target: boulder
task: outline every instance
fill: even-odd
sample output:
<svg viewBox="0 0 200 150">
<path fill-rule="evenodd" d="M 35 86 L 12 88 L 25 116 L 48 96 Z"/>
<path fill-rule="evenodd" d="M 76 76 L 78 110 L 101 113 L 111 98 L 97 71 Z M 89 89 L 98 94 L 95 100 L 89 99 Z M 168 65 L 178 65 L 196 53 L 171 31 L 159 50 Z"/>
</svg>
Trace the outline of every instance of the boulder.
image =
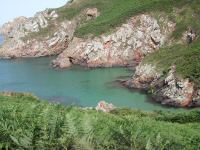
<svg viewBox="0 0 200 150">
<path fill-rule="evenodd" d="M 191 44 L 197 37 L 197 33 L 191 28 L 187 28 L 189 29 L 183 34 L 183 38 L 182 38 L 187 44 Z"/>
<path fill-rule="evenodd" d="M 63 69 L 70 68 L 72 66 L 71 62 L 69 58 L 66 58 L 62 59 L 61 61 L 61 59 L 58 61 L 54 60 L 52 63 L 52 65 L 54 68 L 58 68 Z"/>
<path fill-rule="evenodd" d="M 99 111 L 107 112 L 107 113 L 115 109 L 115 108 L 111 102 L 110 104 L 105 102 L 106 101 L 100 101 L 97 106 L 96 109 L 97 111 L 101 110 Z"/>
<path fill-rule="evenodd" d="M 97 8 L 89 8 L 87 9 L 86 10 L 86 14 L 88 17 L 95 18 L 99 16 L 100 15 L 100 11 L 99 13 Z"/>
</svg>

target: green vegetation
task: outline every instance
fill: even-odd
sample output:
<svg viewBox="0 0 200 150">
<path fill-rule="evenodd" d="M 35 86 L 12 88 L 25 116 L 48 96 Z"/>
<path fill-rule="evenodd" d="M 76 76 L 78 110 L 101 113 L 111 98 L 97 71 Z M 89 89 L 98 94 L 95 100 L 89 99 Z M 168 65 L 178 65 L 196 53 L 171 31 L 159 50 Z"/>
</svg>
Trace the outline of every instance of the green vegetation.
<svg viewBox="0 0 200 150">
<path fill-rule="evenodd" d="M 0 94 L 0 149 L 58 149 L 114 149 L 152 150 L 195 150 L 200 149 L 200 111 L 194 111 L 177 113 L 161 112 L 154 112 L 150 113 L 137 111 L 128 109 L 118 109 L 109 113 L 98 112 L 94 110 L 87 110 L 75 107 L 67 107 L 57 104 L 53 104 L 39 100 L 31 95 L 23 94 L 12 94 L 10 95 Z M 95 19 L 80 25 L 77 29 L 75 35 L 79 37 L 83 37 L 89 34 L 97 36 L 103 33 L 107 33 L 123 23 L 132 16 L 142 13 L 149 12 L 154 13 L 163 12 L 173 21 L 177 23 L 176 28 L 172 35 L 173 40 L 177 42 L 185 31 L 190 27 L 198 33 L 200 32 L 200 0 L 80 0 L 68 5 L 57 9 L 59 16 L 58 21 L 63 21 L 67 19 L 71 19 L 80 14 L 85 8 L 96 7 L 100 11 L 101 15 Z M 149 55 L 145 58 L 143 63 L 151 63 L 156 64 L 160 72 L 166 72 L 172 64 L 176 64 L 177 70 L 177 75 L 184 78 L 188 78 L 194 82 L 197 88 L 200 88 L 200 39 L 198 39 L 190 45 L 178 44 L 163 48 L 157 52 Z M 48 27 L 37 33 L 30 34 L 29 38 L 37 37 L 41 39 L 54 32 L 55 28 L 51 23 Z"/>
<path fill-rule="evenodd" d="M 199 10 L 198 6 L 199 2 L 198 0 L 141 0 L 85 0 L 77 0 L 72 3 L 66 5 L 60 8 L 55 9 L 59 15 L 57 22 L 61 22 L 65 20 L 70 20 L 79 15 L 87 8 L 97 8 L 101 14 L 100 16 L 93 20 L 81 23 L 75 32 L 75 36 L 82 37 L 86 37 L 84 36 L 91 35 L 98 36 L 104 33 L 110 33 L 114 29 L 119 26 L 132 16 L 148 12 L 154 12 L 158 13 L 163 12 L 167 14 L 171 19 L 177 21 L 177 28 L 175 33 L 174 31 L 174 36 L 178 37 L 191 22 L 193 21 L 195 27 L 198 27 L 198 22 L 194 23 L 195 18 L 189 17 L 190 18 L 178 17 L 174 16 L 174 8 L 180 9 L 188 5 L 192 7 L 192 9 L 185 12 L 183 10 L 182 15 L 190 14 L 192 15 L 194 11 L 197 15 Z M 35 37 L 39 36 L 43 37 L 47 35 L 47 31 L 51 32 L 52 30 L 51 25 L 44 31 L 38 32 L 37 35 L 32 35 Z"/>
<path fill-rule="evenodd" d="M 176 64 L 177 72 L 177 74 L 179 77 L 188 78 L 195 83 L 196 87 L 199 88 L 200 88 L 200 69 L 199 71 L 200 65 L 200 61 L 199 63 L 200 57 L 200 44 L 199 40 L 189 46 L 185 45 L 177 45 L 161 49 L 155 53 L 151 54 L 144 59 L 143 63 L 149 63 L 156 64 L 157 67 L 159 71 L 167 72 L 171 65 Z"/>
<path fill-rule="evenodd" d="M 76 31 L 75 35 L 79 37 L 83 37 L 89 34 L 91 34 L 97 36 L 104 33 L 110 32 L 114 28 L 121 25 L 123 23 L 128 19 L 133 16 L 139 14 L 149 12 L 156 12 L 161 11 L 167 13 L 173 21 L 175 17 L 173 13 L 174 8 L 181 9 L 179 8 L 187 7 L 187 5 L 192 6 L 192 11 L 194 11 L 199 10 L 198 6 L 199 2 L 198 0 L 141 0 L 100 0 L 102 1 L 96 0 L 77 0 L 77 1 L 69 5 L 67 5 L 58 9 L 57 9 L 59 16 L 60 16 L 58 20 L 62 21 L 67 19 L 71 19 L 76 16 L 80 14 L 81 12 L 87 8 L 91 8 L 96 7 L 100 11 L 101 15 L 94 20 L 92 20 L 78 27 Z M 175 36 L 181 35 L 179 34 L 184 31 L 188 24 L 191 24 L 191 21 L 194 21 L 194 17 L 193 20 L 190 16 L 190 18 L 178 18 L 175 20 L 178 24 L 177 25 L 177 32 L 174 33 L 174 37 Z M 193 13 L 188 11 L 187 10 L 188 15 Z M 182 23 L 184 19 L 188 20 L 183 23 Z M 196 28 L 198 24 L 199 23 L 196 23 Z M 182 12 L 183 14 L 187 12 Z"/>
<path fill-rule="evenodd" d="M 196 87 L 196 88 L 200 88 L 200 61 L 199 63 L 200 57 L 200 39 L 197 37 L 196 41 L 189 45 L 183 44 L 175 44 L 169 47 L 167 47 L 163 48 L 155 53 L 151 54 L 145 58 L 143 63 L 149 63 L 156 64 L 157 67 L 159 71 L 167 72 L 167 71 L 172 64 L 176 64 L 177 70 L 177 75 L 180 77 L 184 78 L 188 78 L 195 83 Z M 175 12 L 171 13 L 171 17 L 177 24 L 175 32 L 173 32 L 174 43 L 182 37 L 183 33 L 183 32 L 187 31 L 189 27 L 192 28 L 198 35 L 200 32 L 200 25 L 199 27 L 200 21 L 199 19 L 200 15 L 200 1 L 196 0 L 192 0 L 186 5 L 183 6 L 185 7 L 181 7 Z"/>
<path fill-rule="evenodd" d="M 51 104 L 44 101 L 40 101 L 36 98 L 30 95 L 18 94 L 5 95 L 0 94 L 0 147 L 4 149 L 88 149 L 96 149 L 100 150 L 111 149 L 127 150 L 131 149 L 136 150 L 174 150 L 178 149 L 185 150 L 195 150 L 200 149 L 200 124 L 199 126 L 200 118 L 200 111 L 196 111 L 177 113 L 178 114 L 159 112 L 153 112 L 151 113 L 136 111 L 128 109 L 118 109 L 110 113 L 98 112 L 94 110 L 85 110 L 81 108 L 73 107 L 67 107 L 57 104 Z"/>
</svg>

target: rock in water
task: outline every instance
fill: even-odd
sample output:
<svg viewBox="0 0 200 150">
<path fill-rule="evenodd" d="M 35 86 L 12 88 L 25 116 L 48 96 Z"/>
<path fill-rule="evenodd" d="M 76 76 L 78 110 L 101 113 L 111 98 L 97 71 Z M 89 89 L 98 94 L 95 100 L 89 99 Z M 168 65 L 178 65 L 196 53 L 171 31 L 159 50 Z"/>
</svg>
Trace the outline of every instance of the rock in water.
<svg viewBox="0 0 200 150">
<path fill-rule="evenodd" d="M 52 61 L 52 66 L 55 68 L 65 69 L 71 67 L 72 65 L 70 59 L 69 58 L 67 59 L 63 59 L 60 61 L 59 62 L 57 61 L 53 62 L 55 61 Z"/>
</svg>

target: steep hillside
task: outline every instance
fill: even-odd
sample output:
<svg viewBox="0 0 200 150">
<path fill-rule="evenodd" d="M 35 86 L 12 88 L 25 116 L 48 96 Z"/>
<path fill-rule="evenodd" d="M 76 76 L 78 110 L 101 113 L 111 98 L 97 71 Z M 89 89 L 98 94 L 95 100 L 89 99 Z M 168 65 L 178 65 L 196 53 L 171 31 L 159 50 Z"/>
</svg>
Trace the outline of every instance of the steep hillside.
<svg viewBox="0 0 200 150">
<path fill-rule="evenodd" d="M 99 112 L 93 109 L 87 109 L 72 107 L 66 107 L 56 104 L 52 104 L 42 101 L 40 101 L 36 98 L 30 95 L 26 94 L 5 93 L 0 95 L 0 147 L 4 149 L 80 149 L 91 150 L 96 149 L 103 150 L 108 149 L 127 150 L 131 149 L 138 150 L 150 150 L 154 149 L 159 150 L 173 149 L 190 150 L 196 150 L 200 148 L 200 136 L 199 132 L 200 128 L 199 124 L 200 122 L 200 112 L 196 111 L 177 113 L 166 113 L 158 112 L 150 113 L 124 109 L 118 109 L 114 110 L 110 113 Z"/>
<path fill-rule="evenodd" d="M 129 87 L 136 88 L 141 88 L 149 91 L 155 96 L 155 100 L 168 105 L 179 107 L 189 107 L 200 106 L 200 93 L 199 89 L 200 79 L 199 75 L 200 75 L 199 67 L 200 49 L 199 32 L 200 30 L 199 25 L 200 21 L 199 18 L 200 8 L 199 10 L 200 2 L 196 1 L 192 1 L 188 1 L 188 3 L 176 9 L 172 13 L 173 19 L 176 24 L 176 29 L 172 34 L 172 38 L 169 46 L 164 47 L 155 53 L 150 54 L 146 57 L 144 59 L 136 69 L 136 73 L 133 78 L 126 83 Z"/>
</svg>

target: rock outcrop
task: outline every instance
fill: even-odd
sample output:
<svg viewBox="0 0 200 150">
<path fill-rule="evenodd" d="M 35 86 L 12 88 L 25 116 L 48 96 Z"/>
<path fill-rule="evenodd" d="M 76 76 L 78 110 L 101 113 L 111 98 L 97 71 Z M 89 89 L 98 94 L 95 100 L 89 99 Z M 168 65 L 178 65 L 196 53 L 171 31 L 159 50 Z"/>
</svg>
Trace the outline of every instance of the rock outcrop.
<svg viewBox="0 0 200 150">
<path fill-rule="evenodd" d="M 90 19 L 95 18 L 99 16 L 100 14 L 100 13 L 97 8 L 90 8 L 86 9 L 86 14 L 89 20 Z"/>
<path fill-rule="evenodd" d="M 144 90 L 148 90 L 148 89 L 151 85 L 153 83 L 159 79 L 161 75 L 161 74 L 156 71 L 156 67 L 150 64 L 143 64 L 145 65 L 140 65 L 136 67 L 136 70 L 133 77 L 129 80 L 124 83 L 127 87 L 132 88 L 140 89 Z"/>
<path fill-rule="evenodd" d="M 36 57 L 52 55 L 58 54 L 64 49 L 68 46 L 69 41 L 72 39 L 74 31 L 75 31 L 76 25 L 75 21 L 67 21 L 67 20 L 60 23 L 57 23 L 56 19 L 59 15 L 54 11 L 46 10 L 46 11 L 38 13 L 32 18 L 28 18 L 22 17 L 16 19 L 12 22 L 6 23 L 8 24 L 3 25 L 0 31 L 4 36 L 5 40 L 4 44 L 0 47 L 0 57 L 3 58 L 29 57 Z M 47 35 L 45 37 L 38 39 L 38 36 L 32 37 L 29 39 L 25 39 L 31 34 L 41 34 L 40 32 L 49 26 L 53 26 L 55 31 L 49 31 L 48 29 L 48 32 L 53 32 L 51 36 Z"/>
<path fill-rule="evenodd" d="M 187 79 L 180 79 L 176 77 L 176 67 L 174 64 L 171 68 L 168 74 L 167 75 L 163 75 L 163 74 L 156 71 L 156 67 L 152 65 L 146 64 L 141 64 L 137 67 L 136 68 L 136 72 L 132 79 L 129 79 L 131 80 L 125 82 L 124 84 L 130 88 L 143 89 L 152 92 L 154 100 L 164 105 L 172 106 L 177 107 L 190 107 L 199 106 L 199 97 L 200 99 L 198 92 L 195 92 L 194 85 L 194 84 Z"/>
<path fill-rule="evenodd" d="M 191 44 L 196 38 L 197 40 L 197 33 L 191 28 L 189 28 L 183 35 L 182 39 L 184 39 L 182 40 L 188 43 L 186 44 Z"/>
<path fill-rule="evenodd" d="M 100 111 L 107 112 L 107 113 L 115 109 L 114 105 L 111 103 L 110 104 L 105 102 L 106 101 L 100 101 L 97 106 L 96 109 L 98 111 Z"/>
<path fill-rule="evenodd" d="M 86 39 L 74 38 L 65 51 L 59 55 L 57 59 L 53 61 L 53 66 L 62 67 L 58 65 L 64 63 L 64 62 L 68 63 L 68 59 L 71 58 L 73 64 L 78 64 L 89 67 L 104 67 L 121 66 L 134 65 L 140 62 L 144 56 L 155 51 L 159 49 L 159 47 L 163 45 L 167 36 L 172 32 L 173 28 L 171 28 L 171 24 L 174 24 L 168 22 L 167 27 L 169 27 L 164 29 L 169 31 L 167 32 L 161 31 L 161 27 L 158 24 L 156 19 L 148 15 L 143 14 L 138 16 L 133 17 L 126 23 L 121 26 L 122 27 L 117 28 L 115 32 L 109 35 L 102 35 L 98 37 Z"/>
</svg>

